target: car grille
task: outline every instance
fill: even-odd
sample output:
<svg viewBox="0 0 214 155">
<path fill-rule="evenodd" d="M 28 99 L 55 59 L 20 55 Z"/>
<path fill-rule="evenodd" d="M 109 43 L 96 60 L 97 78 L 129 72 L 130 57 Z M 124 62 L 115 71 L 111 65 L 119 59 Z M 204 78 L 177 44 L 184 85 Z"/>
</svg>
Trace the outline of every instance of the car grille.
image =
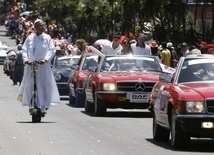
<svg viewBox="0 0 214 155">
<path fill-rule="evenodd" d="M 207 112 L 210 113 L 214 113 L 214 99 L 208 99 L 206 100 Z"/>
<path fill-rule="evenodd" d="M 123 91 L 132 92 L 139 91 L 136 89 L 136 85 L 139 84 L 141 84 L 145 86 L 144 90 L 141 92 L 151 92 L 153 87 L 155 84 L 154 82 L 142 82 L 144 81 L 140 82 L 135 82 L 137 81 L 133 82 L 135 81 L 131 82 L 130 81 L 128 82 L 119 82 L 117 83 L 117 87 L 118 91 Z"/>
</svg>

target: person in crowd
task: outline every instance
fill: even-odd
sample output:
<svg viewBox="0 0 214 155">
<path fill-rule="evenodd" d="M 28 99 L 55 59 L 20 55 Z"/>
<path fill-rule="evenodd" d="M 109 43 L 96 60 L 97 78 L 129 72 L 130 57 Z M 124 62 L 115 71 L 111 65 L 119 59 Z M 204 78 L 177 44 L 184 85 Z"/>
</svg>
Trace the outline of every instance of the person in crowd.
<svg viewBox="0 0 214 155">
<path fill-rule="evenodd" d="M 77 39 L 75 43 L 77 47 L 78 48 L 74 51 L 74 55 L 82 55 L 88 51 L 87 48 L 88 43 L 83 39 Z"/>
<path fill-rule="evenodd" d="M 121 55 L 133 55 L 133 51 L 131 47 L 130 39 L 126 37 L 126 38 L 123 39 L 122 44 L 123 49 L 121 51 Z"/>
<path fill-rule="evenodd" d="M 214 55 L 214 44 L 209 44 L 208 46 L 208 50 L 210 54 Z"/>
<path fill-rule="evenodd" d="M 12 49 L 10 50 L 6 53 L 9 60 L 9 64 L 10 68 L 9 66 L 10 70 L 10 78 L 13 82 L 12 86 L 18 85 L 17 84 L 16 80 L 15 82 L 13 78 L 13 73 L 15 66 L 16 53 L 15 50 Z"/>
<path fill-rule="evenodd" d="M 18 44 L 17 47 L 16 55 L 15 59 L 15 63 L 12 77 L 15 85 L 17 85 L 18 82 L 20 86 L 21 84 L 21 83 L 24 71 L 23 55 L 22 54 L 22 44 Z"/>
<path fill-rule="evenodd" d="M 202 54 L 208 54 L 209 53 L 208 50 L 208 46 L 207 42 L 203 41 L 199 44 L 199 50 L 200 50 Z"/>
<path fill-rule="evenodd" d="M 187 43 L 186 42 L 182 42 L 184 43 L 180 44 L 181 48 L 181 52 L 184 57 L 188 55 L 190 55 L 189 47 Z"/>
<path fill-rule="evenodd" d="M 171 53 L 167 48 L 167 43 L 166 42 L 162 42 L 161 47 L 162 47 L 161 58 L 161 62 L 165 65 L 169 67 L 171 66 Z"/>
<path fill-rule="evenodd" d="M 119 32 L 115 32 L 114 34 L 113 41 L 111 43 L 107 44 L 102 47 L 101 52 L 105 54 L 106 55 L 121 55 L 121 52 L 123 48 L 121 44 L 120 46 L 119 40 L 120 42 L 121 34 Z"/>
<path fill-rule="evenodd" d="M 174 68 L 177 66 L 178 57 L 176 51 L 174 50 L 173 43 L 172 42 L 168 42 L 167 45 L 167 49 L 170 51 L 171 55 L 170 66 Z"/>
<path fill-rule="evenodd" d="M 152 55 L 157 56 L 160 58 L 160 54 L 158 48 L 159 46 L 156 41 L 154 41 L 149 44 L 149 45 L 151 48 Z"/>
<path fill-rule="evenodd" d="M 34 23 L 34 28 L 35 26 L 36 33 L 28 36 L 25 41 L 22 48 L 23 50 L 23 60 L 25 65 L 24 69 L 24 73 L 22 81 L 19 92 L 18 100 L 21 101 L 23 106 L 29 106 L 29 112 L 31 113 L 33 109 L 32 109 L 34 106 L 31 102 L 32 97 L 34 89 L 34 76 L 32 76 L 32 62 L 38 62 L 39 64 L 37 70 L 36 77 L 37 91 L 38 97 L 37 102 L 43 114 L 46 114 L 46 110 L 52 105 L 56 105 L 60 103 L 60 98 L 57 86 L 53 74 L 50 63 L 56 51 L 55 48 L 53 41 L 49 35 L 45 33 L 44 34 L 45 28 L 44 23 L 42 19 L 37 19 Z"/>
<path fill-rule="evenodd" d="M 64 55 L 60 46 L 58 44 L 56 47 L 55 45 L 55 49 L 56 51 L 55 56 L 63 56 Z"/>
<path fill-rule="evenodd" d="M 190 46 L 189 50 L 191 55 L 196 55 L 201 54 L 201 52 L 197 47 L 197 45 L 190 45 Z"/>
<path fill-rule="evenodd" d="M 150 46 L 145 43 L 146 36 L 145 35 L 143 32 L 139 32 L 136 37 L 137 42 L 132 44 L 131 45 L 132 49 L 134 53 L 134 55 L 152 55 L 151 48 Z"/>
</svg>

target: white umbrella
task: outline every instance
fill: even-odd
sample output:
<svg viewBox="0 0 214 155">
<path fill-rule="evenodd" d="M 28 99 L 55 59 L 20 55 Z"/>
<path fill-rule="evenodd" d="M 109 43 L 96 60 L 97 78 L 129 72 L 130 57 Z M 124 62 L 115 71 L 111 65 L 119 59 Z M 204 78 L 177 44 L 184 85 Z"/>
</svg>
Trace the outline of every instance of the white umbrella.
<svg viewBox="0 0 214 155">
<path fill-rule="evenodd" d="M 103 46 L 112 42 L 107 39 L 99 39 L 94 42 L 94 46 Z"/>
</svg>

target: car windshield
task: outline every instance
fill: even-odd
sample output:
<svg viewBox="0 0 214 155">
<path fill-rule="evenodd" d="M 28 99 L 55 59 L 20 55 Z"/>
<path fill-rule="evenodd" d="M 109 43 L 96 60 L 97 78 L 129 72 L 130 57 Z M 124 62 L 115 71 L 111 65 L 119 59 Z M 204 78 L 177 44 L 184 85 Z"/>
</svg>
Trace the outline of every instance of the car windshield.
<svg viewBox="0 0 214 155">
<path fill-rule="evenodd" d="M 125 55 L 123 56 L 106 56 L 101 68 L 101 72 L 114 71 L 123 71 L 125 72 L 130 71 L 128 72 L 137 71 L 143 71 L 141 72 L 153 71 L 162 72 L 161 66 L 160 65 L 160 61 L 158 61 L 156 57 L 138 56 L 129 55 Z"/>
<path fill-rule="evenodd" d="M 178 77 L 178 83 L 188 82 L 192 82 L 209 81 L 213 81 L 214 79 L 214 63 L 213 59 L 188 59 L 184 61 L 180 71 L 180 73 Z"/>
<path fill-rule="evenodd" d="M 71 57 L 73 58 L 69 57 L 64 58 L 66 57 L 60 57 L 56 59 L 54 67 L 55 66 L 56 67 L 60 66 L 65 67 L 69 67 L 73 64 L 77 64 L 77 63 L 79 59 L 78 57 Z"/>
<path fill-rule="evenodd" d="M 95 67 L 96 69 L 98 62 L 97 64 L 98 60 L 98 55 L 88 55 L 90 56 L 86 56 L 84 61 L 82 65 L 82 70 L 88 70 L 90 66 L 91 67 Z"/>
</svg>

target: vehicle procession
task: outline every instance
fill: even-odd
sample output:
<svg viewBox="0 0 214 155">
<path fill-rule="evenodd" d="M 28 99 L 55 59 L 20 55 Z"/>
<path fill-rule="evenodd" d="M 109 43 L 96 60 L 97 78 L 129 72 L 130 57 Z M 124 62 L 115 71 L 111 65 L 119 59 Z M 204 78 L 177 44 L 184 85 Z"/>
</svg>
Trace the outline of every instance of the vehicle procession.
<svg viewBox="0 0 214 155">
<path fill-rule="evenodd" d="M 16 32 L 12 30 L 11 23 L 15 17 L 8 17 L 8 23 L 4 25 L 7 31 L 6 35 L 15 39 L 17 49 L 15 49 L 3 41 L 0 41 L 0 60 L 3 66 L 3 72 L 12 82 L 12 87 L 20 89 L 17 93 L 18 101 L 29 109 L 29 113 L 33 123 L 46 122 L 45 117 L 48 117 L 50 108 L 54 105 L 58 105 L 64 97 L 68 102 L 70 108 L 83 108 L 85 113 L 96 118 L 102 118 L 107 117 L 109 110 L 114 109 L 146 111 L 151 114 L 152 132 L 152 139 L 156 142 L 170 142 L 172 148 L 176 150 L 188 149 L 191 145 L 191 139 L 201 139 L 205 138 L 212 141 L 214 137 L 214 39 L 209 43 L 202 41 L 196 45 L 191 45 L 186 41 L 179 43 L 175 47 L 171 41 L 159 42 L 153 38 L 151 39 L 146 31 L 138 31 L 137 33 L 116 31 L 112 32 L 112 38 L 98 38 L 92 42 L 88 43 L 84 38 L 72 38 L 71 34 L 63 36 L 59 33 L 54 37 L 58 25 L 52 24 L 51 27 L 39 15 L 34 21 L 27 21 L 27 17 L 30 13 L 24 16 L 19 16 L 19 24 L 22 22 L 30 23 L 25 32 L 25 37 L 18 41 L 17 38 L 13 38 Z M 47 27 L 51 29 L 48 34 Z"/>
</svg>

